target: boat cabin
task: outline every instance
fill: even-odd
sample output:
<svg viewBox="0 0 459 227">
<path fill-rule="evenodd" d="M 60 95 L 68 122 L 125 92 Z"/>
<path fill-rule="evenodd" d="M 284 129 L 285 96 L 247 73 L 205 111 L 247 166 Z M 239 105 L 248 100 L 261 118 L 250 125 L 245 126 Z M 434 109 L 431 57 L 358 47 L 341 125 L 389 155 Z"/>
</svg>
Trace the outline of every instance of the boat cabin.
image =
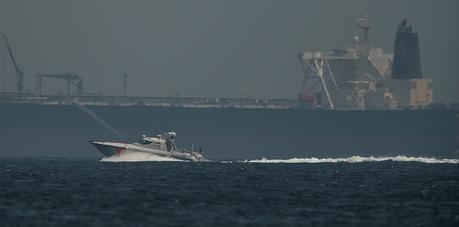
<svg viewBox="0 0 459 227">
<path fill-rule="evenodd" d="M 163 133 L 162 135 L 158 135 L 153 137 L 148 137 L 144 135 L 143 135 L 141 140 L 137 142 L 137 145 L 142 145 L 140 146 L 149 148 L 163 151 L 172 152 L 177 150 L 175 142 L 176 133 L 174 132 L 169 132 L 167 133 Z"/>
</svg>

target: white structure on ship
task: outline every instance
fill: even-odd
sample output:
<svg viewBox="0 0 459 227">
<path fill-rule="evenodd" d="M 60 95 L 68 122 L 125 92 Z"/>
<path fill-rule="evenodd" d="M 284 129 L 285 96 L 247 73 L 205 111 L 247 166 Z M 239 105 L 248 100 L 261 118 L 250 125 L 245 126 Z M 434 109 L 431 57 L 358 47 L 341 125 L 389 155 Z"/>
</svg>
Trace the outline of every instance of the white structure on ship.
<svg viewBox="0 0 459 227">
<path fill-rule="evenodd" d="M 356 24 L 364 33 L 362 41 L 356 36 L 356 45 L 352 48 L 336 48 L 328 52 L 306 52 L 298 55 L 304 72 L 304 78 L 302 86 L 302 92 L 299 96 L 299 100 L 307 103 L 314 108 L 341 109 L 396 109 L 419 108 L 424 107 L 432 103 L 432 80 L 422 78 L 418 41 L 418 34 L 412 32 L 412 27 L 408 26 L 405 20 L 398 26 L 394 49 L 395 54 L 391 55 L 378 48 L 370 48 L 368 36 L 371 25 L 368 17 L 357 19 Z"/>
</svg>

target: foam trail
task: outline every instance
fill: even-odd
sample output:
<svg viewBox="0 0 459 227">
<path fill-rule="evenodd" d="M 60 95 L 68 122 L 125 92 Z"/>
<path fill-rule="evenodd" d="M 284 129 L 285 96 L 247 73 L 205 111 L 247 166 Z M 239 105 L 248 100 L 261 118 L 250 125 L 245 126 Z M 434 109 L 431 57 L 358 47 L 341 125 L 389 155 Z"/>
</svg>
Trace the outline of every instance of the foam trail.
<svg viewBox="0 0 459 227">
<path fill-rule="evenodd" d="M 183 161 L 181 160 L 180 160 L 168 157 L 162 157 L 155 155 L 146 153 L 134 152 L 125 152 L 125 153 L 118 155 L 109 157 L 105 157 L 101 159 L 101 161 L 106 162 L 138 162 L 157 161 Z"/>
<path fill-rule="evenodd" d="M 281 159 L 266 159 L 266 158 L 254 160 L 246 160 L 240 162 L 255 163 L 336 163 L 341 162 L 350 163 L 373 162 L 389 161 L 404 162 L 416 162 L 437 164 L 440 163 L 459 164 L 459 159 L 442 159 L 422 157 L 393 156 L 391 157 L 374 157 L 372 156 L 368 157 L 354 156 L 344 158 L 317 158 L 313 157 L 309 158 L 303 158 Z"/>
</svg>

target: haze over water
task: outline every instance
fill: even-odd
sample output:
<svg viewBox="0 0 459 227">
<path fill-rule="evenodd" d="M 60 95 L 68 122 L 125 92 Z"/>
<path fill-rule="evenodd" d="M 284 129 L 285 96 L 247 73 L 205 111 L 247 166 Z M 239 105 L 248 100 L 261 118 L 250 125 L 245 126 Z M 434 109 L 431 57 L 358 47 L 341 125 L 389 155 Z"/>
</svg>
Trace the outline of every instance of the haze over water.
<svg viewBox="0 0 459 227">
<path fill-rule="evenodd" d="M 387 53 L 393 53 L 396 26 L 406 17 L 420 37 L 422 70 L 426 78 L 434 78 L 435 101 L 459 102 L 456 87 L 459 82 L 457 63 L 459 56 L 459 31 L 457 27 L 459 2 L 455 0 L 443 0 L 439 1 L 421 0 L 397 1 L 360 0 L 342 1 L 291 0 L 287 2 L 274 0 L 201 0 L 187 1 L 173 0 L 139 1 L 106 0 L 92 1 L 67 1 L 45 0 L 38 1 L 2 0 L 0 7 L 0 32 L 7 34 L 13 47 L 18 63 L 24 72 L 26 88 L 33 91 L 35 87 L 34 75 L 38 73 L 78 73 L 84 78 L 86 91 L 102 91 L 109 95 L 122 95 L 122 73 L 129 73 L 128 86 L 128 95 L 141 96 L 165 96 L 179 94 L 183 96 L 222 97 L 296 98 L 304 75 L 296 54 L 306 51 L 325 51 L 342 45 L 353 46 L 355 36 L 363 36 L 354 23 L 357 18 L 369 13 L 373 27 L 370 32 L 370 45 L 383 48 Z M 15 87 L 15 72 L 5 52 L 6 76 L 1 76 L 1 81 L 6 83 L 5 89 L 12 91 Z M 65 82 L 47 80 L 43 92 L 50 94 L 65 90 Z"/>
</svg>

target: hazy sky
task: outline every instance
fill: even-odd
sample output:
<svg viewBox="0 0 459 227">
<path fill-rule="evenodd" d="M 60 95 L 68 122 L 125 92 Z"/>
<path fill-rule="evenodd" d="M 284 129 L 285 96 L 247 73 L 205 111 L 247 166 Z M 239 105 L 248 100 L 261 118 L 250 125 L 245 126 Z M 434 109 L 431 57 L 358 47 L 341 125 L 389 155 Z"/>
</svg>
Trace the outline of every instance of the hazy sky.
<svg viewBox="0 0 459 227">
<path fill-rule="evenodd" d="M 299 92 L 303 76 L 296 54 L 307 50 L 328 50 L 334 45 L 351 43 L 353 37 L 360 33 L 354 24 L 355 19 L 370 11 L 374 27 L 371 33 L 372 44 L 392 53 L 396 25 L 405 17 L 420 35 L 421 55 L 424 76 L 435 79 L 434 93 L 436 101 L 459 101 L 459 22 L 459 0 L 444 1 L 422 0 L 402 1 L 398 0 L 362 1 L 338 0 L 334 1 L 282 0 L 133 0 L 129 1 L 111 0 L 42 0 L 38 1 L 20 0 L 0 0 L 0 31 L 7 34 L 14 49 L 18 63 L 25 73 L 26 88 L 35 90 L 33 74 L 42 73 L 74 72 L 84 76 L 86 89 L 90 91 L 102 91 L 108 94 L 117 95 L 122 93 L 122 73 L 129 72 L 128 91 L 129 95 L 148 96 L 165 96 L 176 92 L 184 96 L 205 96 L 238 97 L 249 95 L 258 97 L 295 98 Z M 13 69 L 2 52 L 0 62 L 8 77 L 0 76 L 1 88 L 13 90 L 15 81 Z M 65 90 L 65 83 L 45 82 L 44 89 L 50 91 Z"/>
</svg>

